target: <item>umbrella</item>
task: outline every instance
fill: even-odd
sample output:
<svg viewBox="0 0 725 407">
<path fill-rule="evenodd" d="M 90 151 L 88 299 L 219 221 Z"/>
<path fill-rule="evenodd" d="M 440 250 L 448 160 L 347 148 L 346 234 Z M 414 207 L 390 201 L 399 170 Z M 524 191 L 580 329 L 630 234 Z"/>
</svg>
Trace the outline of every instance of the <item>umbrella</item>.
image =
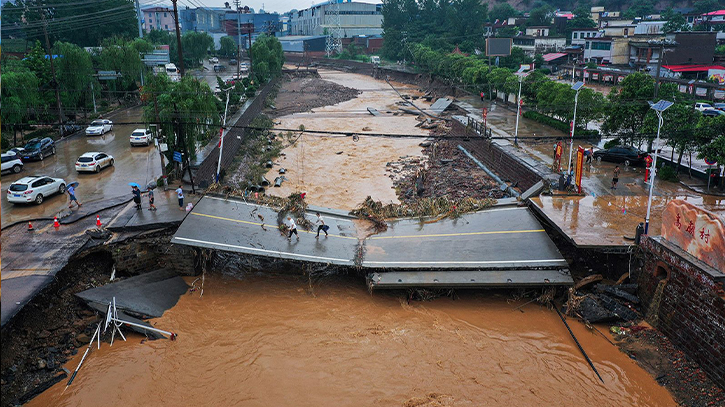
<svg viewBox="0 0 725 407">
<path fill-rule="evenodd" d="M 152 181 L 148 183 L 146 187 L 148 190 L 152 190 L 156 188 L 157 186 L 156 182 L 154 181 Z"/>
<path fill-rule="evenodd" d="M 138 188 L 140 188 L 140 185 L 139 184 L 134 182 L 130 182 L 129 185 L 133 187 L 134 186 Z"/>
<path fill-rule="evenodd" d="M 72 183 L 68 184 L 68 187 L 72 187 L 75 188 L 79 186 L 79 182 L 75 181 L 76 182 L 70 182 Z"/>
</svg>

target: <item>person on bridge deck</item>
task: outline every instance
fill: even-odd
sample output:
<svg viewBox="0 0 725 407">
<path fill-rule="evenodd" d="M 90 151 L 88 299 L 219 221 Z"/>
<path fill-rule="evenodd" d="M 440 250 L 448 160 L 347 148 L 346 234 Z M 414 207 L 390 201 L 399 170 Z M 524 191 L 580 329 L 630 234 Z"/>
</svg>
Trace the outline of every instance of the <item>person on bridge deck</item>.
<svg viewBox="0 0 725 407">
<path fill-rule="evenodd" d="M 75 187 L 70 185 L 67 189 L 67 194 L 68 192 L 70 200 L 69 207 L 70 208 L 72 208 L 74 202 L 76 203 L 78 207 L 82 206 L 82 205 L 78 200 L 75 195 Z"/>
<path fill-rule="evenodd" d="M 154 211 L 157 209 L 154 204 L 155 199 L 153 190 L 149 189 L 148 194 L 149 203 L 150 205 L 149 210 Z"/>
<path fill-rule="evenodd" d="M 292 234 L 296 235 L 297 240 L 299 240 L 299 236 L 297 231 L 296 224 L 293 219 L 289 216 L 288 215 L 286 224 L 288 228 L 289 232 L 288 236 L 288 240 L 291 241 Z"/>
<path fill-rule="evenodd" d="M 181 184 L 180 183 L 178 187 L 175 191 L 177 194 L 179 206 L 179 210 L 185 210 L 184 207 L 184 196 Z"/>
<path fill-rule="evenodd" d="M 619 178 L 620 168 L 619 166 L 616 166 L 613 172 L 612 184 L 611 189 L 616 189 Z"/>
<path fill-rule="evenodd" d="M 316 214 L 317 218 L 315 222 L 318 226 L 316 238 L 318 238 L 321 230 L 325 233 L 325 236 L 329 236 L 327 230 L 329 230 L 329 226 L 326 225 L 323 218 L 322 218 L 320 213 L 318 211 Z"/>
<path fill-rule="evenodd" d="M 135 186 L 132 186 L 133 201 L 134 201 L 136 205 L 136 209 L 139 210 L 141 209 L 141 192 L 139 188 Z"/>
</svg>

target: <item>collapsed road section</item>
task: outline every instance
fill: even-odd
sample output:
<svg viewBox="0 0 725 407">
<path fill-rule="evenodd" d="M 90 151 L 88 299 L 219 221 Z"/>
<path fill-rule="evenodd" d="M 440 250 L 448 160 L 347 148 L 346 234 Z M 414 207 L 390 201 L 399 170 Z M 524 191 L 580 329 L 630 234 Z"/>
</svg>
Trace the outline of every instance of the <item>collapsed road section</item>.
<svg viewBox="0 0 725 407">
<path fill-rule="evenodd" d="M 350 217 L 325 215 L 325 222 L 330 227 L 328 236 L 316 236 L 315 231 L 300 230 L 301 238 L 288 240 L 284 231 L 280 230 L 278 220 L 288 216 L 270 207 L 242 201 L 208 196 L 202 199 L 182 224 L 173 238 L 172 243 L 251 255 L 356 268 L 367 273 L 370 288 L 401 288 L 413 286 L 424 286 L 441 288 L 458 287 L 505 286 L 572 285 L 567 263 L 528 208 L 512 206 L 495 208 L 468 214 L 456 219 L 443 219 L 430 223 L 417 219 L 404 219 L 389 223 L 386 230 L 371 235 L 362 223 Z M 314 213 L 310 213 L 307 220 L 313 221 Z M 297 219 L 300 224 L 305 220 Z"/>
</svg>

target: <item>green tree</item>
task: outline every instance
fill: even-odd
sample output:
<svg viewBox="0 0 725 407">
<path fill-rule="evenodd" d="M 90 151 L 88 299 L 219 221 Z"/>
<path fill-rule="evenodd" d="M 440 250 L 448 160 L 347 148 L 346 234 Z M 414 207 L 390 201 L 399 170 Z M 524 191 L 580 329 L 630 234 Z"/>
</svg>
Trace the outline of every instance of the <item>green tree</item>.
<svg viewBox="0 0 725 407">
<path fill-rule="evenodd" d="M 545 3 L 531 11 L 527 24 L 529 26 L 546 26 L 550 25 L 555 11 L 553 7 L 549 4 Z"/>
<path fill-rule="evenodd" d="M 28 69 L 22 66 L 18 66 L 16 70 L 9 71 L 5 69 L 2 74 L 1 79 L 2 85 L 1 89 L 2 103 L 2 108 L 0 112 L 3 127 L 11 128 L 13 132 L 14 144 L 17 145 L 17 140 L 16 133 L 28 119 L 34 116 L 34 112 L 41 100 L 39 89 L 39 81 L 35 74 Z"/>
<path fill-rule="evenodd" d="M 670 7 L 662 13 L 662 18 L 667 21 L 662 28 L 663 32 L 668 33 L 676 32 L 681 31 L 690 31 L 691 29 L 686 20 L 680 13 L 673 11 L 671 7 Z"/>
<path fill-rule="evenodd" d="M 181 40 L 185 67 L 193 67 L 200 66 L 203 59 L 205 59 L 209 50 L 213 48 L 214 42 L 212 37 L 208 34 L 204 32 L 188 32 L 183 34 Z"/>
<path fill-rule="evenodd" d="M 694 2 L 693 7 L 695 12 L 702 14 L 718 10 L 722 8 L 720 2 L 717 0 L 702 0 Z"/>
<path fill-rule="evenodd" d="M 162 30 L 152 29 L 149 33 L 145 35 L 146 39 L 153 44 L 164 45 L 170 45 L 171 43 L 176 41 L 176 39 L 172 33 Z"/>
<path fill-rule="evenodd" d="M 252 71 L 257 81 L 261 83 L 265 82 L 272 77 L 278 76 L 284 63 L 284 57 L 281 44 L 276 37 L 268 36 L 262 33 L 252 45 L 251 51 L 252 59 Z"/>
<path fill-rule="evenodd" d="M 719 173 L 721 168 L 725 162 L 725 135 L 721 134 L 708 143 L 705 143 L 698 146 L 698 153 L 697 157 L 701 159 L 706 159 L 717 162 L 717 172 Z M 721 190 L 725 188 L 725 177 L 721 177 L 719 187 Z"/>
<path fill-rule="evenodd" d="M 497 20 L 500 22 L 506 21 L 508 18 L 515 17 L 519 16 L 520 13 L 509 4 L 507 3 L 499 3 L 494 6 L 489 13 L 489 21 L 494 22 Z"/>
<path fill-rule="evenodd" d="M 622 14 L 626 18 L 644 17 L 653 13 L 655 10 L 653 2 L 650 0 L 639 0 L 631 4 L 631 6 Z"/>
<path fill-rule="evenodd" d="M 596 27 L 595 21 L 591 18 L 591 14 L 589 9 L 580 6 L 573 11 L 574 17 L 571 21 L 568 22 L 567 27 L 578 28 L 592 28 Z M 568 29 L 566 30 L 570 32 L 572 30 Z"/>
<path fill-rule="evenodd" d="M 55 60 L 56 76 L 60 87 L 62 104 L 68 109 L 77 109 L 82 107 L 81 102 L 85 100 L 87 95 L 90 90 L 90 83 L 96 79 L 93 76 L 94 72 L 91 56 L 88 52 L 74 44 L 59 41 L 54 44 L 53 53 L 62 56 Z"/>
<path fill-rule="evenodd" d="M 639 133 L 645 117 L 650 110 L 648 102 L 653 98 L 654 90 L 654 79 L 649 75 L 642 73 L 635 73 L 628 76 L 622 81 L 619 89 L 615 88 L 609 95 L 610 104 L 606 114 L 602 128 L 604 133 L 620 136 L 633 142 Z"/>
<path fill-rule="evenodd" d="M 701 114 L 692 107 L 690 102 L 682 102 L 676 103 L 663 113 L 663 125 L 661 131 L 661 136 L 673 150 L 671 159 L 674 163 L 674 153 L 678 150 L 678 156 L 675 167 L 678 172 L 684 153 L 694 151 L 696 144 L 694 135 Z M 642 128 L 642 132 L 648 134 L 650 139 L 656 137 L 658 122 L 657 116 L 654 112 L 650 111 L 645 118 Z"/>
<path fill-rule="evenodd" d="M 219 55 L 225 57 L 231 57 L 236 56 L 237 50 L 237 46 L 234 40 L 229 36 L 225 36 L 220 39 L 220 48 L 218 52 Z"/>
<path fill-rule="evenodd" d="M 120 37 L 112 37 L 103 41 L 102 48 L 97 58 L 100 69 L 106 71 L 114 71 L 119 72 L 122 76 L 114 80 L 108 82 L 109 89 L 119 100 L 127 92 L 136 90 L 141 77 L 142 63 L 139 53 L 135 47 L 133 47 L 131 42 L 126 41 Z"/>
</svg>

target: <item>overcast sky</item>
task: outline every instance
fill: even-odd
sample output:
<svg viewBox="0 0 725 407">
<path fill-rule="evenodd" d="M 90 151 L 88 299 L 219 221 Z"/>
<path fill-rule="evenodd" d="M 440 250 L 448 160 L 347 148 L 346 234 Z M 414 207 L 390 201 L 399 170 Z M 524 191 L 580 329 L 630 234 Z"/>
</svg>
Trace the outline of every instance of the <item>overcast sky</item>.
<svg viewBox="0 0 725 407">
<path fill-rule="evenodd" d="M 274 12 L 283 13 L 295 9 L 301 10 L 309 7 L 314 4 L 318 4 L 324 2 L 321 0 L 316 1 L 308 0 L 253 0 L 249 1 L 241 0 L 241 6 L 246 5 L 258 12 L 263 9 L 269 12 Z M 206 7 L 223 7 L 226 0 L 178 0 L 178 8 L 184 8 L 187 6 L 191 8 L 195 8 L 199 6 Z M 160 1 L 156 0 L 141 0 L 142 7 L 149 5 L 159 5 Z M 357 2 L 376 4 L 382 3 L 378 0 L 354 0 Z M 171 5 L 171 1 L 164 1 L 165 4 Z M 229 3 L 233 5 L 233 0 L 229 0 Z"/>
</svg>

